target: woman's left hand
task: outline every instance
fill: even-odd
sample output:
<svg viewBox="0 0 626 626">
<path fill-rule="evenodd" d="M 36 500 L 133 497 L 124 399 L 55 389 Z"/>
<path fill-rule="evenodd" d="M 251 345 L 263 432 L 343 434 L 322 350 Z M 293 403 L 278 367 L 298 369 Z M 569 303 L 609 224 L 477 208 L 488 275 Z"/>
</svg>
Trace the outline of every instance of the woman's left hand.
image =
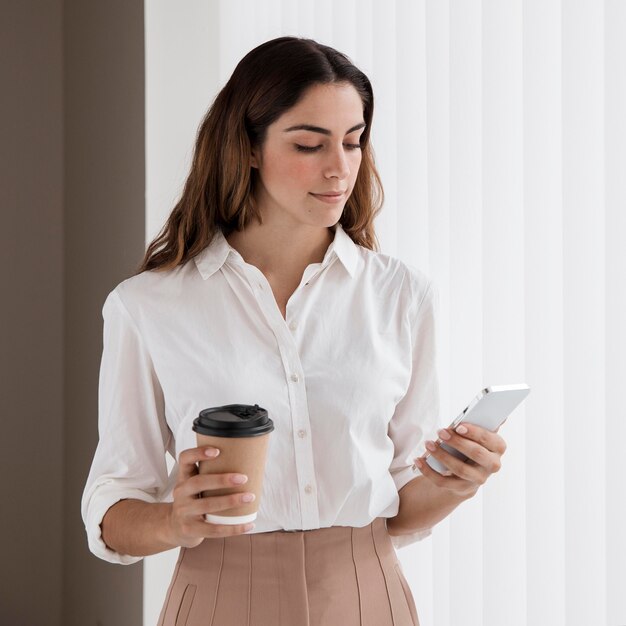
<svg viewBox="0 0 626 626">
<path fill-rule="evenodd" d="M 432 469 L 425 461 L 424 457 L 415 460 L 416 465 L 424 476 L 440 487 L 448 490 L 462 497 L 472 497 L 491 475 L 499 470 L 501 466 L 501 458 L 506 449 L 506 444 L 503 438 L 498 434 L 476 425 L 463 422 L 455 431 L 450 429 L 441 429 L 438 434 L 443 443 L 463 453 L 469 460 L 464 462 L 445 451 L 437 442 L 426 441 L 426 446 L 430 454 L 446 466 L 450 471 L 450 475 L 445 476 Z"/>
</svg>

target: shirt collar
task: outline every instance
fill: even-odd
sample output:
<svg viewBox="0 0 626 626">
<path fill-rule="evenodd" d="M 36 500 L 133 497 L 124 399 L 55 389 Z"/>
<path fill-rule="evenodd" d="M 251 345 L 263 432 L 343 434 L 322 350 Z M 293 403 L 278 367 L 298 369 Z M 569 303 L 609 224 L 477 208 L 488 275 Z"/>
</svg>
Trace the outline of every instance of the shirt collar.
<svg viewBox="0 0 626 626">
<path fill-rule="evenodd" d="M 243 263 L 243 257 L 229 244 L 221 230 L 218 230 L 210 244 L 194 257 L 195 262 L 202 277 L 205 280 L 218 270 L 226 261 L 229 257 L 236 262 Z M 334 239 L 329 246 L 322 262 L 322 266 L 326 266 L 336 255 L 352 278 L 354 275 L 358 258 L 357 246 L 344 230 L 339 222 L 332 227 L 335 233 Z"/>
</svg>

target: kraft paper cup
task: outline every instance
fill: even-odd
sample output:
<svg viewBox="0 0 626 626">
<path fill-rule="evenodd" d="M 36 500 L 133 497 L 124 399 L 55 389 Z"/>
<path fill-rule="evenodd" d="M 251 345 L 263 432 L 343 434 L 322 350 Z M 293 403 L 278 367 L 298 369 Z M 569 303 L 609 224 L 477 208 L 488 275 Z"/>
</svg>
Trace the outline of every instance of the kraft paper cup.
<svg viewBox="0 0 626 626">
<path fill-rule="evenodd" d="M 274 426 L 266 411 L 257 405 L 247 405 L 238 404 L 204 409 L 194 421 L 193 429 L 196 433 L 198 447 L 215 447 L 220 449 L 220 455 L 214 459 L 199 461 L 199 474 L 210 473 L 214 474 L 233 473 L 245 474 L 248 478 L 247 483 L 202 492 L 202 497 L 223 495 L 248 492 L 254 493 L 256 497 L 252 503 L 243 503 L 233 508 L 210 514 L 205 514 L 205 520 L 212 523 L 234 525 L 250 522 L 256 520 L 261 497 L 264 472 L 270 434 Z"/>
</svg>

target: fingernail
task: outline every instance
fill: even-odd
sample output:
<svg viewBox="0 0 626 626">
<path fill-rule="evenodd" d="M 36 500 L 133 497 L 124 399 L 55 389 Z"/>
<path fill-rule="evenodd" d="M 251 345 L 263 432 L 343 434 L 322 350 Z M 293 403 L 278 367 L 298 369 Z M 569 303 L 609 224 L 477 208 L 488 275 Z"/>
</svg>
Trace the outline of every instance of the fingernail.
<svg viewBox="0 0 626 626">
<path fill-rule="evenodd" d="M 449 440 L 451 437 L 447 430 L 443 429 L 439 431 L 438 430 L 438 434 L 441 439 L 445 440 Z"/>
<path fill-rule="evenodd" d="M 209 457 L 214 457 L 218 456 L 220 452 L 219 449 L 212 448 L 208 448 L 206 449 L 205 450 L 205 455 Z"/>
<path fill-rule="evenodd" d="M 415 465 L 419 468 L 423 467 L 422 466 L 422 461 L 418 458 L 419 459 L 415 459 Z"/>
<path fill-rule="evenodd" d="M 467 427 L 463 425 L 461 425 L 456 428 L 456 432 L 457 432 L 460 434 L 466 434 L 468 431 Z"/>
<path fill-rule="evenodd" d="M 232 478 L 232 482 L 233 482 L 237 484 L 242 484 L 246 482 L 248 480 L 247 476 L 243 475 L 234 475 Z"/>
<path fill-rule="evenodd" d="M 255 528 L 255 524 L 253 523 L 248 523 L 244 528 L 245 531 L 247 531 L 251 530 Z"/>
<path fill-rule="evenodd" d="M 425 445 L 427 446 L 425 447 L 431 451 L 435 451 L 436 450 L 436 446 L 434 442 L 430 441 L 427 441 Z"/>
<path fill-rule="evenodd" d="M 242 501 L 247 502 L 252 502 L 255 498 L 255 494 L 249 493 L 251 494 L 244 494 L 241 498 Z"/>
</svg>

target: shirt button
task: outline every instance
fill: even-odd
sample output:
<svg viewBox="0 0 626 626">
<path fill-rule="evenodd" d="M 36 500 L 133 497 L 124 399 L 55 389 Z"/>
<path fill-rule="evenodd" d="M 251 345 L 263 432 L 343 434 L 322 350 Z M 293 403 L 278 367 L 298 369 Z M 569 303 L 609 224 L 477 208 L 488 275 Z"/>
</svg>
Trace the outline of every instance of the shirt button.
<svg viewBox="0 0 626 626">
<path fill-rule="evenodd" d="M 306 485 L 305 489 L 304 489 L 307 494 L 310 494 L 313 490 L 312 486 L 310 485 Z"/>
<path fill-rule="evenodd" d="M 291 380 L 294 382 L 298 382 L 299 380 L 299 376 L 295 373 L 291 375 Z"/>
<path fill-rule="evenodd" d="M 298 435 L 300 438 L 304 438 L 306 435 L 306 430 L 301 429 L 301 430 L 298 431 Z"/>
<path fill-rule="evenodd" d="M 297 326 L 297 323 L 293 321 L 289 324 L 290 331 L 291 330 L 296 330 Z"/>
</svg>

